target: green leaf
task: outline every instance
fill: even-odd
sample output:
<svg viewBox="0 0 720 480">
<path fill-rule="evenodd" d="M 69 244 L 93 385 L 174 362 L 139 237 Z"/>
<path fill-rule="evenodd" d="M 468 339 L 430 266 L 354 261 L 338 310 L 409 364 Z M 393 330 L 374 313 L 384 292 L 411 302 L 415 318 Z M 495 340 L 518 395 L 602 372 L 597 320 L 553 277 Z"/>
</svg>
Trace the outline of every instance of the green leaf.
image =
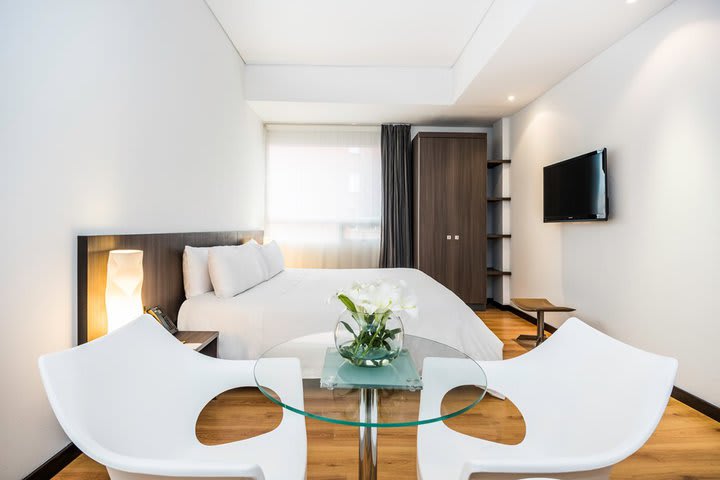
<svg viewBox="0 0 720 480">
<path fill-rule="evenodd" d="M 346 295 L 342 294 L 338 294 L 337 297 L 344 305 L 349 311 L 353 313 L 357 313 L 357 309 L 355 305 Z"/>
<path fill-rule="evenodd" d="M 357 336 L 351 327 L 348 323 L 344 321 L 340 321 L 340 322 L 353 336 L 357 341 Z"/>
<path fill-rule="evenodd" d="M 396 335 L 397 334 L 401 332 L 401 328 L 397 328 L 387 331 L 386 336 L 392 339 L 394 339 Z"/>
</svg>

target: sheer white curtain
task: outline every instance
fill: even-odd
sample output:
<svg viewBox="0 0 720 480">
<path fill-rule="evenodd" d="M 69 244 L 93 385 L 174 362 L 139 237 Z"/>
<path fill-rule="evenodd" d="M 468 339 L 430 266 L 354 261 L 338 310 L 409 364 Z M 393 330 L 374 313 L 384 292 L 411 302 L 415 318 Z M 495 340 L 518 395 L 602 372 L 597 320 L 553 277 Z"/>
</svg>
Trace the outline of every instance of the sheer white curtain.
<svg viewBox="0 0 720 480">
<path fill-rule="evenodd" d="M 380 241 L 381 181 L 380 127 L 330 126 L 287 126 L 273 125 L 267 127 L 267 163 L 266 236 L 268 240 L 276 240 L 282 249 L 287 266 L 309 268 L 374 268 L 378 266 Z"/>
</svg>

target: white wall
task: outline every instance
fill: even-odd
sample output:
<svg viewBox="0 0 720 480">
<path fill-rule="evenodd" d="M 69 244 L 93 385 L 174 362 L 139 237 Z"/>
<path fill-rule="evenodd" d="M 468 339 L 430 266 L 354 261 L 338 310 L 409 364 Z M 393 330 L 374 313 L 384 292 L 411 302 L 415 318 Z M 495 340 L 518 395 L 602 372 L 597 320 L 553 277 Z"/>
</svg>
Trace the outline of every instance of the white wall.
<svg viewBox="0 0 720 480">
<path fill-rule="evenodd" d="M 720 162 L 717 157 L 720 150 L 720 65 L 717 60 L 720 49 L 720 3 L 715 0 L 678 0 L 546 93 L 512 118 L 513 253 L 512 296 L 539 296 L 578 308 L 576 315 L 619 339 L 648 350 L 678 358 L 680 366 L 676 385 L 720 406 L 720 331 L 716 299 L 720 290 Z M 542 224 L 542 166 L 605 146 L 608 150 L 610 221 L 606 223 Z M 559 315 L 549 315 L 550 323 L 558 324 Z"/>
<path fill-rule="evenodd" d="M 248 65 L 246 69 L 246 95 L 249 101 L 306 102 L 369 104 L 447 105 L 452 103 L 452 69 L 446 68 L 390 67 L 310 66 L 304 65 Z"/>
<path fill-rule="evenodd" d="M 68 443 L 52 414 L 39 381 L 36 363 L 41 354 L 70 347 L 75 341 L 76 234 L 85 233 L 198 231 L 262 227 L 264 212 L 264 138 L 262 122 L 247 108 L 242 92 L 243 64 L 202 0 L 27 1 L 0 2 L 0 226 L 0 293 L 2 340 L 0 351 L 0 479 L 20 479 Z"/>
</svg>

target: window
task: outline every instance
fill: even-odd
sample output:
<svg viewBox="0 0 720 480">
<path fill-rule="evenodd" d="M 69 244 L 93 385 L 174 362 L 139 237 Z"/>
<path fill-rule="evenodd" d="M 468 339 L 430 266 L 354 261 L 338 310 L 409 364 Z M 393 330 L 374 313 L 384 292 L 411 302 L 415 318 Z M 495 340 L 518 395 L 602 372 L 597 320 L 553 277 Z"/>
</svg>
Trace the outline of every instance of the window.
<svg viewBox="0 0 720 480">
<path fill-rule="evenodd" d="M 267 203 L 266 234 L 269 239 L 277 240 L 286 258 L 286 264 L 291 267 L 342 268 L 378 267 L 380 236 L 381 192 L 380 127 L 326 126 L 268 126 L 267 139 Z"/>
</svg>

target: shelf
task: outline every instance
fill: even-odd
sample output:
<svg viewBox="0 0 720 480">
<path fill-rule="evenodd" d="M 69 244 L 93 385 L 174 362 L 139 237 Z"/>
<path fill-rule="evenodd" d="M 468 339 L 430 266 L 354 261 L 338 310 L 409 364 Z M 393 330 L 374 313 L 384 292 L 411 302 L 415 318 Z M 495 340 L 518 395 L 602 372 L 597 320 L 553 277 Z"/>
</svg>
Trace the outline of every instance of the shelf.
<svg viewBox="0 0 720 480">
<path fill-rule="evenodd" d="M 489 202 L 493 202 L 510 201 L 511 199 L 511 197 L 491 197 L 487 198 L 488 203 Z"/>
<path fill-rule="evenodd" d="M 496 239 L 507 238 L 511 238 L 511 234 L 487 234 L 487 239 Z"/>
<path fill-rule="evenodd" d="M 487 162 L 487 166 L 488 168 L 492 168 L 500 165 L 512 163 L 510 159 L 504 159 L 502 160 L 488 160 Z"/>
<path fill-rule="evenodd" d="M 511 275 L 511 272 L 507 271 L 502 271 L 492 268 L 488 268 L 487 271 L 487 275 L 490 276 L 498 276 Z"/>
</svg>

